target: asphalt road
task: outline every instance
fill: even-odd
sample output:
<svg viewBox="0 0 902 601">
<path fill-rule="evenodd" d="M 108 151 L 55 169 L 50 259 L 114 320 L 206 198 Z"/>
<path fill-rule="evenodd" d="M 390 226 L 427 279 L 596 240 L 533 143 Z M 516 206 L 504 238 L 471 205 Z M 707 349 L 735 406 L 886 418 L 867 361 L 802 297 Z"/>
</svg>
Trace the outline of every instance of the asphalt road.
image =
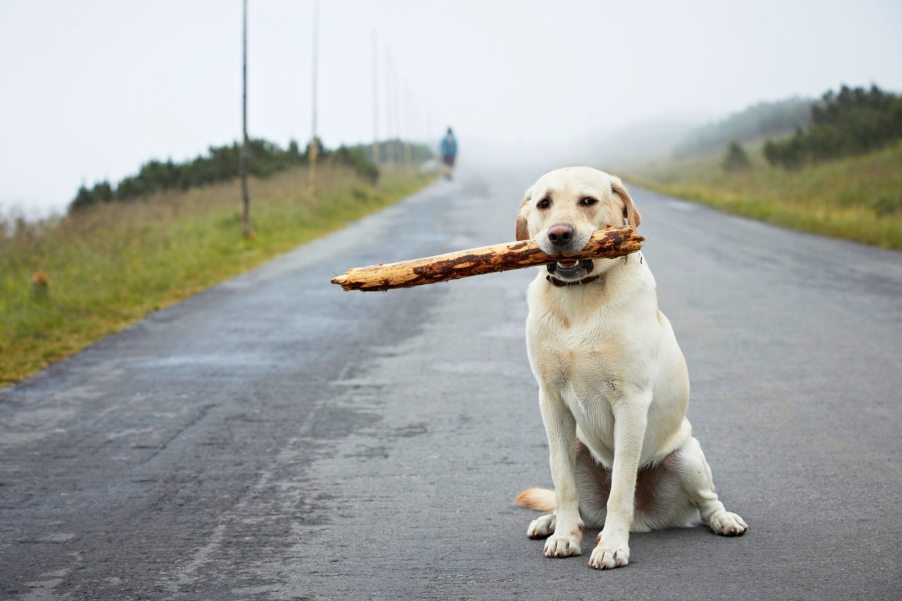
<svg viewBox="0 0 902 601">
<path fill-rule="evenodd" d="M 544 559 L 541 542 L 525 538 L 533 513 L 510 503 L 526 485 L 550 485 L 544 434 L 524 344 L 525 289 L 531 270 L 386 293 L 344 293 L 327 280 L 350 266 L 415 257 L 511 239 L 521 193 L 541 170 L 466 172 L 454 183 L 441 182 L 402 203 L 145 320 L 17 386 L 0 391 L 0 599 L 899 599 L 902 595 L 902 436 L 902 255 L 774 228 L 634 189 L 643 218 L 647 259 L 658 280 L 659 297 L 689 361 L 693 390 L 689 413 L 726 505 L 749 521 L 750 533 L 739 539 L 720 538 L 701 527 L 632 536 L 630 566 L 602 573 L 586 566 L 594 533 L 584 537 L 582 558 Z"/>
</svg>

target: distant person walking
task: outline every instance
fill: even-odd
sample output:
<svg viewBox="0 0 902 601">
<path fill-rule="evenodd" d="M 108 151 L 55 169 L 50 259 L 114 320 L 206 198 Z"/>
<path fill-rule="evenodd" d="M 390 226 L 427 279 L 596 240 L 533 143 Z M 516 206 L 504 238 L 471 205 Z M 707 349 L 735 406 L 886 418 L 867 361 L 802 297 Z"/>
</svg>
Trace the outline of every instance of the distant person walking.
<svg viewBox="0 0 902 601">
<path fill-rule="evenodd" d="M 448 127 L 445 135 L 442 139 L 440 145 L 440 153 L 443 166 L 444 176 L 448 180 L 452 179 L 453 171 L 456 159 L 458 148 L 457 141 L 454 135 L 452 128 Z"/>
</svg>

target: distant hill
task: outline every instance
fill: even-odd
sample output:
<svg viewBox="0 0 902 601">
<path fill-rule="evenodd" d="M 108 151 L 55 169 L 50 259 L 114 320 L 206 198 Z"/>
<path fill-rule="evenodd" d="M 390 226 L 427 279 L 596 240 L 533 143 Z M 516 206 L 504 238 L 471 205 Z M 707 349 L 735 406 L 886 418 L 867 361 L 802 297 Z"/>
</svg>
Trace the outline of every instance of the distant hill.
<svg viewBox="0 0 902 601">
<path fill-rule="evenodd" d="M 758 103 L 718 121 L 701 126 L 689 131 L 675 147 L 673 153 L 675 158 L 682 158 L 712 152 L 721 152 L 732 142 L 748 142 L 790 133 L 797 129 L 806 127 L 811 121 L 811 108 L 815 101 L 806 98 L 795 97 L 779 101 Z"/>
<path fill-rule="evenodd" d="M 655 120 L 625 124 L 602 134 L 593 135 L 592 152 L 599 157 L 602 164 L 614 169 L 632 164 L 646 164 L 670 160 L 671 150 L 698 124 L 698 118 L 682 117 L 663 117 Z"/>
</svg>

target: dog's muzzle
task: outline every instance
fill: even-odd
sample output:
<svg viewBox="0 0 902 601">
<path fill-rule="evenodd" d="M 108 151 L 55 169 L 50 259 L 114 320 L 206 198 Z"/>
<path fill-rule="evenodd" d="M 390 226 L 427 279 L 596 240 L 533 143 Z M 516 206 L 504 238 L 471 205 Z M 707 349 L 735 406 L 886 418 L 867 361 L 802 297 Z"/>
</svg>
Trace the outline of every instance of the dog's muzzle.
<svg viewBox="0 0 902 601">
<path fill-rule="evenodd" d="M 591 260 L 582 260 L 570 259 L 560 261 L 547 265 L 547 271 L 551 274 L 563 279 L 575 279 L 584 277 L 593 271 L 595 263 Z"/>
</svg>

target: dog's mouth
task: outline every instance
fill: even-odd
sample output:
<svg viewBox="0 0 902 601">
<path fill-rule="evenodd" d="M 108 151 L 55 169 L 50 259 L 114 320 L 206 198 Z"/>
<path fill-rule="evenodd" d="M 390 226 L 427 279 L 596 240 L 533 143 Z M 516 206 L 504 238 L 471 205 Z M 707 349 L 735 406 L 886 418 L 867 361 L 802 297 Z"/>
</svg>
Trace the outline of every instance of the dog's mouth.
<svg viewBox="0 0 902 601">
<path fill-rule="evenodd" d="M 569 259 L 556 262 L 548 265 L 547 269 L 549 273 L 560 279 L 571 280 L 580 279 L 591 272 L 594 268 L 594 263 L 590 260 L 583 260 Z"/>
</svg>

